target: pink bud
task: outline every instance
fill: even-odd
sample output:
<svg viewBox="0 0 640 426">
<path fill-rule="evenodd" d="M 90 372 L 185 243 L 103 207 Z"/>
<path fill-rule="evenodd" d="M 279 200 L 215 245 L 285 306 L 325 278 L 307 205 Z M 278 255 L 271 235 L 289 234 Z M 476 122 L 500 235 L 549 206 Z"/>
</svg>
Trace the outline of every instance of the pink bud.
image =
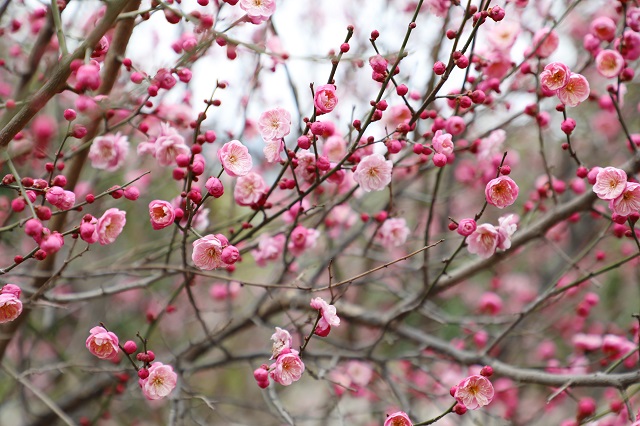
<svg viewBox="0 0 640 426">
<path fill-rule="evenodd" d="M 240 256 L 239 251 L 235 246 L 230 245 L 224 248 L 221 254 L 221 259 L 224 263 L 229 264 L 233 264 L 237 262 Z"/>
<path fill-rule="evenodd" d="M 140 368 L 137 373 L 139 378 L 143 380 L 149 377 L 149 373 L 148 369 L 144 368 Z"/>
<path fill-rule="evenodd" d="M 123 346 L 125 353 L 129 354 L 130 355 L 137 351 L 137 345 L 134 341 L 130 340 L 123 345 Z"/>
<path fill-rule="evenodd" d="M 129 200 L 134 201 L 138 199 L 140 195 L 140 192 L 138 188 L 134 186 L 128 186 L 124 191 L 124 197 Z"/>
<path fill-rule="evenodd" d="M 205 187 L 210 195 L 211 195 L 215 198 L 221 197 L 224 193 L 224 187 L 222 183 L 218 178 L 214 177 L 210 177 L 205 183 Z"/>
<path fill-rule="evenodd" d="M 35 219 L 30 219 L 25 223 L 24 230 L 26 235 L 33 237 L 41 234 L 43 227 L 42 223 L 39 220 Z"/>
</svg>

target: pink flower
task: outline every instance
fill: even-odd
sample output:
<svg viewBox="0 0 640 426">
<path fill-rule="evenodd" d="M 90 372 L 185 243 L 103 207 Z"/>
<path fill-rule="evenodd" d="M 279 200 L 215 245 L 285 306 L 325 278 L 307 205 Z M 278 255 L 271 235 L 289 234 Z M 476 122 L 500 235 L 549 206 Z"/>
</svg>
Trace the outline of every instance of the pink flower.
<svg viewBox="0 0 640 426">
<path fill-rule="evenodd" d="M 262 21 L 267 19 L 275 12 L 276 8 L 276 4 L 275 0 L 240 0 L 240 8 L 245 11 L 250 18 L 258 18 Z"/>
<path fill-rule="evenodd" d="M 511 247 L 511 238 L 517 229 L 517 224 L 519 219 L 517 215 L 509 214 L 509 215 L 500 217 L 498 220 L 499 221 L 499 225 L 497 229 L 498 233 L 497 249 L 506 250 Z"/>
<path fill-rule="evenodd" d="M 389 415 L 385 421 L 383 426 L 414 426 L 409 417 L 406 413 L 402 411 L 398 411 Z"/>
<path fill-rule="evenodd" d="M 97 227 L 98 219 L 97 219 L 91 215 L 85 215 L 79 228 L 79 231 L 81 239 L 90 244 L 93 244 L 97 242 L 99 238 L 97 231 Z"/>
<path fill-rule="evenodd" d="M 99 87 L 101 82 L 100 79 L 100 67 L 94 62 L 82 65 L 77 69 L 76 74 L 76 82 L 75 89 L 78 90 L 90 89 L 91 90 L 97 90 Z"/>
<path fill-rule="evenodd" d="M 149 211 L 150 219 L 152 226 L 154 230 L 159 230 L 171 225 L 174 221 L 175 217 L 175 213 L 174 208 L 172 204 L 166 201 L 160 200 L 155 200 L 149 203 Z"/>
<path fill-rule="evenodd" d="M 595 60 L 597 71 L 603 76 L 607 78 L 613 78 L 618 76 L 624 67 L 625 61 L 621 54 L 617 50 L 605 49 L 598 53 Z"/>
<path fill-rule="evenodd" d="M 74 206 L 75 202 L 75 194 L 71 191 L 67 191 L 62 188 L 58 186 L 53 186 L 48 189 L 45 195 L 46 200 L 51 204 L 61 210 L 66 210 L 70 209 Z"/>
<path fill-rule="evenodd" d="M 340 319 L 337 315 L 335 306 L 329 304 L 320 297 L 317 297 L 311 300 L 310 305 L 312 308 L 320 311 L 321 317 L 314 332 L 316 334 L 322 337 L 328 336 L 331 326 L 340 326 Z"/>
<path fill-rule="evenodd" d="M 559 38 L 556 32 L 549 28 L 542 28 L 535 33 L 532 43 L 534 47 L 538 46 L 537 47 L 535 52 L 538 57 L 542 58 L 546 58 L 550 56 L 557 48 L 559 44 Z"/>
<path fill-rule="evenodd" d="M 148 371 L 149 375 L 146 379 L 142 379 L 138 382 L 141 386 L 143 395 L 150 400 L 157 400 L 168 396 L 177 384 L 177 375 L 173 370 L 172 366 L 163 364 L 159 362 L 155 362 L 149 367 Z"/>
<path fill-rule="evenodd" d="M 64 237 L 60 233 L 56 231 L 52 232 L 47 228 L 43 228 L 42 235 L 36 240 L 40 246 L 40 248 L 48 254 L 52 254 L 57 252 L 64 244 Z"/>
<path fill-rule="evenodd" d="M 263 195 L 267 193 L 268 187 L 260 174 L 253 172 L 249 172 L 249 173 L 238 178 L 236 184 L 234 191 L 234 198 L 237 203 L 242 206 L 247 206 L 253 204 L 258 203 Z"/>
<path fill-rule="evenodd" d="M 445 17 L 448 11 L 451 6 L 451 0 L 428 0 L 427 2 L 430 12 L 439 17 Z"/>
<path fill-rule="evenodd" d="M 95 138 L 88 153 L 88 157 L 91 161 L 92 167 L 109 171 L 114 171 L 121 167 L 124 162 L 129 149 L 128 137 L 117 133 L 115 135 L 109 134 Z"/>
<path fill-rule="evenodd" d="M 495 251 L 498 243 L 499 235 L 498 231 L 492 224 L 483 224 L 478 226 L 476 230 L 469 236 L 468 236 L 466 241 L 468 245 L 467 248 L 470 253 L 476 254 L 482 258 L 489 258 Z"/>
<path fill-rule="evenodd" d="M 266 266 L 266 262 L 269 261 L 277 260 L 283 252 L 286 239 L 285 234 L 279 234 L 273 237 L 263 234 L 259 239 L 257 248 L 251 251 L 257 265 L 262 267 Z"/>
<path fill-rule="evenodd" d="M 252 159 L 247 148 L 240 142 L 236 140 L 233 140 L 223 145 L 224 146 L 218 150 L 217 155 L 225 171 L 228 175 L 233 177 L 244 176 L 248 174 L 252 167 Z"/>
<path fill-rule="evenodd" d="M 540 83 L 543 88 L 549 91 L 555 91 L 567 85 L 569 81 L 570 71 L 568 67 L 562 63 L 558 62 L 554 62 L 547 65 L 541 73 L 540 76 Z"/>
<path fill-rule="evenodd" d="M 275 333 L 271 336 L 271 340 L 274 342 L 272 346 L 272 357 L 269 359 L 274 359 L 278 357 L 282 353 L 287 351 L 291 349 L 292 338 L 289 332 L 279 327 L 275 327 Z"/>
<path fill-rule="evenodd" d="M 284 386 L 287 386 L 300 379 L 305 369 L 305 366 L 295 350 L 291 350 L 286 353 L 283 353 L 278 356 L 275 363 L 270 366 L 270 377 L 276 382 Z"/>
<path fill-rule="evenodd" d="M 289 112 L 282 108 L 275 108 L 262 113 L 258 121 L 258 128 L 262 138 L 266 141 L 270 140 L 281 139 L 290 133 L 291 120 L 291 116 Z"/>
<path fill-rule="evenodd" d="M 584 101 L 589 97 L 590 91 L 589 83 L 585 77 L 580 74 L 575 73 L 571 73 L 569 80 L 566 85 L 557 91 L 557 95 L 561 102 L 567 106 L 574 107 Z"/>
<path fill-rule="evenodd" d="M 476 222 L 474 219 L 470 218 L 466 218 L 459 221 L 458 224 L 457 233 L 460 235 L 465 237 L 470 235 L 476 230 L 477 226 Z"/>
<path fill-rule="evenodd" d="M 335 135 L 326 139 L 324 143 L 322 153 L 331 161 L 337 162 L 341 160 L 347 153 L 347 149 L 346 142 L 343 137 Z"/>
<path fill-rule="evenodd" d="M 102 359 L 112 359 L 116 357 L 119 351 L 118 338 L 114 332 L 108 332 L 104 327 L 93 327 L 90 331 L 90 335 L 86 340 L 86 347 L 95 356 Z"/>
<path fill-rule="evenodd" d="M 365 192 L 378 191 L 382 190 L 391 182 L 393 163 L 389 160 L 385 160 L 384 156 L 380 154 L 372 154 L 361 160 L 353 176 L 354 180 L 360 185 Z"/>
<path fill-rule="evenodd" d="M 217 236 L 211 234 L 193 241 L 193 248 L 192 259 L 196 267 L 203 270 L 212 270 L 226 265 L 222 258 L 223 244 Z"/>
<path fill-rule="evenodd" d="M 443 133 L 442 130 L 437 130 L 434 135 L 432 141 L 432 146 L 435 152 L 443 154 L 447 156 L 451 155 L 454 149 L 454 145 L 452 141 L 452 135 L 447 133 Z"/>
<path fill-rule="evenodd" d="M 314 102 L 317 112 L 323 114 L 330 113 L 334 109 L 338 102 L 338 99 L 335 92 L 337 88 L 332 84 L 320 85 L 316 90 L 314 98 Z"/>
<path fill-rule="evenodd" d="M 593 187 L 593 192 L 595 192 L 600 199 L 607 200 L 613 200 L 621 195 L 625 191 L 627 183 L 627 175 L 625 171 L 614 167 L 606 167 L 599 171 L 596 177 L 596 181 Z"/>
<path fill-rule="evenodd" d="M 284 142 L 280 139 L 271 140 L 265 141 L 265 147 L 263 148 L 263 152 L 268 163 L 272 163 L 280 161 L 281 157 L 280 155 L 283 150 L 284 146 Z"/>
<path fill-rule="evenodd" d="M 494 396 L 494 389 L 492 384 L 486 377 L 479 375 L 473 375 L 463 380 L 459 383 L 455 392 L 454 397 L 458 402 L 462 404 L 468 409 L 474 410 L 487 405 L 491 402 Z"/>
<path fill-rule="evenodd" d="M 306 228 L 302 225 L 298 225 L 292 231 L 289 239 L 288 248 L 291 253 L 295 256 L 299 256 L 308 249 L 314 247 L 320 234 L 318 230 L 310 228 Z"/>
<path fill-rule="evenodd" d="M 621 194 L 621 195 L 610 201 L 609 207 L 612 212 L 622 216 L 627 216 L 633 213 L 636 213 L 640 211 L 640 184 L 632 182 L 627 182 L 625 188 Z"/>
<path fill-rule="evenodd" d="M 520 24 L 516 21 L 503 21 L 498 25 L 494 26 L 488 34 L 488 38 L 491 44 L 491 46 L 500 51 L 507 51 L 513 46 L 521 30 Z"/>
<path fill-rule="evenodd" d="M 405 218 L 392 218 L 385 221 L 376 234 L 376 239 L 383 247 L 398 247 L 404 244 L 411 232 L 407 226 Z"/>
<path fill-rule="evenodd" d="M 10 294 L 16 297 L 17 298 L 19 298 L 21 294 L 21 289 L 19 286 L 12 284 L 5 284 L 0 290 L 0 294 Z"/>
<path fill-rule="evenodd" d="M 485 188 L 485 196 L 488 203 L 501 209 L 513 204 L 518 196 L 519 189 L 516 183 L 508 176 L 500 176 L 488 182 Z"/>
<path fill-rule="evenodd" d="M 604 16 L 599 16 L 592 21 L 590 27 L 590 33 L 592 34 L 600 40 L 611 42 L 615 38 L 616 32 L 616 23 L 610 17 Z"/>
<path fill-rule="evenodd" d="M 5 292 L 3 286 L 3 291 L 0 295 L 0 324 L 6 323 L 15 320 L 21 313 L 23 309 L 23 305 L 16 294 L 9 292 Z"/>
<path fill-rule="evenodd" d="M 150 148 L 159 165 L 164 166 L 174 165 L 179 154 L 180 155 L 184 155 L 191 156 L 191 149 L 185 144 L 184 139 L 169 123 L 161 123 L 161 130 L 160 134 L 156 139 L 154 145 Z M 138 148 L 139 154 L 141 149 L 141 143 Z"/>
<path fill-rule="evenodd" d="M 126 223 L 126 212 L 115 208 L 111 208 L 106 211 L 98 221 L 96 229 L 98 236 L 98 241 L 101 245 L 105 245 L 113 243 L 122 231 Z"/>
</svg>

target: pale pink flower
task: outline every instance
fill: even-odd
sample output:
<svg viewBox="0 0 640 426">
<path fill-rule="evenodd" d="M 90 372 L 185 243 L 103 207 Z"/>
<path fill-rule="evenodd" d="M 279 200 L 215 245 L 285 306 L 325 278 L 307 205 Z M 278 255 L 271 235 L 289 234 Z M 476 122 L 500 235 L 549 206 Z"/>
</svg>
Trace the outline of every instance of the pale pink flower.
<svg viewBox="0 0 640 426">
<path fill-rule="evenodd" d="M 86 340 L 86 347 L 95 356 L 102 359 L 113 359 L 118 356 L 119 348 L 118 343 L 119 341 L 117 335 L 112 332 L 108 332 L 105 328 L 97 326 L 90 329 L 90 335 Z"/>
<path fill-rule="evenodd" d="M 331 161 L 337 162 L 341 160 L 347 153 L 347 149 L 346 142 L 342 136 L 334 135 L 326 139 L 324 143 L 322 153 Z"/>
<path fill-rule="evenodd" d="M 407 226 L 405 218 L 392 218 L 385 221 L 376 234 L 375 240 L 385 247 L 398 247 L 404 244 L 411 232 Z"/>
<path fill-rule="evenodd" d="M 10 292 L 4 292 L 0 294 L 0 324 L 10 322 L 16 319 L 21 313 L 23 309 L 23 304 L 16 295 Z"/>
<path fill-rule="evenodd" d="M 291 350 L 287 353 L 283 353 L 278 356 L 275 363 L 270 366 L 270 377 L 276 382 L 284 386 L 287 386 L 300 379 L 305 369 L 305 366 L 303 362 L 300 358 L 297 351 Z"/>
<path fill-rule="evenodd" d="M 548 64 L 540 74 L 540 83 L 543 88 L 549 91 L 555 91 L 567 85 L 569 81 L 570 74 L 571 72 L 567 66 L 560 62 L 554 62 L 549 64 Z"/>
<path fill-rule="evenodd" d="M 340 326 L 340 319 L 337 315 L 336 306 L 328 304 L 328 303 L 320 297 L 317 297 L 311 300 L 310 305 L 312 308 L 320 311 L 321 317 L 314 332 L 318 335 L 324 337 L 329 334 L 331 327 Z"/>
<path fill-rule="evenodd" d="M 284 351 L 290 350 L 292 342 L 292 337 L 288 331 L 283 329 L 279 327 L 275 327 L 275 333 L 271 336 L 271 340 L 274 342 L 272 346 L 272 355 L 270 359 L 275 359 Z"/>
<path fill-rule="evenodd" d="M 493 131 L 485 138 L 481 139 L 478 147 L 478 151 L 477 155 L 478 159 L 483 161 L 490 160 L 497 154 L 503 152 L 503 146 L 506 139 L 506 133 L 503 129 L 498 129 Z"/>
<path fill-rule="evenodd" d="M 96 137 L 91 145 L 88 155 L 93 168 L 111 171 L 116 170 L 122 166 L 129 149 L 128 137 L 117 133 L 113 136 L 112 134 Z"/>
<path fill-rule="evenodd" d="M 458 402 L 462 404 L 468 409 L 474 410 L 487 405 L 491 402 L 494 396 L 494 389 L 492 384 L 486 377 L 479 375 L 473 375 L 463 380 L 459 383 L 455 392 L 454 397 Z"/>
<path fill-rule="evenodd" d="M 250 18 L 257 18 L 262 21 L 268 19 L 275 12 L 276 8 L 276 4 L 275 0 L 240 0 L 239 4 L 241 9 L 245 11 Z"/>
<path fill-rule="evenodd" d="M 257 203 L 261 198 L 268 191 L 268 187 L 260 174 L 253 172 L 249 172 L 249 173 L 238 178 L 234 190 L 234 199 L 239 205 L 246 206 Z"/>
<path fill-rule="evenodd" d="M 277 260 L 283 252 L 286 239 L 285 234 L 279 234 L 273 237 L 263 234 L 259 239 L 257 248 L 251 251 L 257 265 L 262 267 L 266 266 L 267 261 Z"/>
<path fill-rule="evenodd" d="M 307 228 L 301 225 L 297 225 L 292 231 L 289 239 L 288 248 L 291 253 L 295 256 L 298 256 L 305 252 L 306 250 L 315 246 L 320 233 L 317 229 Z"/>
<path fill-rule="evenodd" d="M 497 249 L 506 250 L 511 247 L 511 238 L 517 229 L 517 224 L 519 219 L 517 215 L 509 214 L 510 215 L 503 216 L 498 219 L 499 225 L 497 229 L 498 233 Z"/>
<path fill-rule="evenodd" d="M 148 205 L 149 211 L 150 219 L 153 229 L 156 230 L 162 229 L 173 224 L 175 217 L 175 212 L 174 208 L 172 204 L 166 201 L 160 200 L 154 200 Z"/>
<path fill-rule="evenodd" d="M 168 166 L 175 165 L 175 162 L 178 155 L 184 155 L 191 156 L 191 150 L 185 143 L 184 138 L 168 123 L 161 123 L 161 130 L 160 134 L 156 139 L 154 145 L 155 150 L 153 153 L 160 166 Z M 140 152 L 140 144 L 138 147 L 138 152 Z"/>
<path fill-rule="evenodd" d="M 452 141 L 452 135 L 447 133 L 443 133 L 442 130 L 437 130 L 434 135 L 432 139 L 432 146 L 435 152 L 443 154 L 448 156 L 452 154 L 454 149 L 454 145 Z"/>
<path fill-rule="evenodd" d="M 597 71 L 603 76 L 607 78 L 613 78 L 618 76 L 624 67 L 625 61 L 621 54 L 617 50 L 605 49 L 599 52 L 595 58 Z"/>
<path fill-rule="evenodd" d="M 435 15 L 439 17 L 445 17 L 448 11 L 451 6 L 450 0 L 428 0 L 427 5 L 430 11 Z"/>
<path fill-rule="evenodd" d="M 603 338 L 599 335 L 592 334 L 576 333 L 572 338 L 572 343 L 574 347 L 583 351 L 593 351 L 598 349 L 602 346 L 603 342 Z"/>
<path fill-rule="evenodd" d="M 622 216 L 627 216 L 633 213 L 638 213 L 640 210 L 640 184 L 633 182 L 627 182 L 622 194 L 609 202 L 609 207 L 612 212 Z"/>
<path fill-rule="evenodd" d="M 233 177 L 244 176 L 248 174 L 252 167 L 252 159 L 247 148 L 239 140 L 233 140 L 223 145 L 224 146 L 218 150 L 217 155 L 225 171 L 228 175 Z"/>
<path fill-rule="evenodd" d="M 263 112 L 259 118 L 258 123 L 258 128 L 261 135 L 265 141 L 283 138 L 290 133 L 291 123 L 291 116 L 289 112 L 282 108 L 280 107 Z"/>
<path fill-rule="evenodd" d="M 272 163 L 277 162 L 281 160 L 281 156 L 280 155 L 283 150 L 284 146 L 284 142 L 280 139 L 271 140 L 265 141 L 265 147 L 263 148 L 263 152 L 268 163 Z"/>
<path fill-rule="evenodd" d="M 538 57 L 542 58 L 546 58 L 550 56 L 558 47 L 559 43 L 559 37 L 555 31 L 549 28 L 542 28 L 535 33 L 533 39 L 532 43 L 534 47 L 538 46 L 537 47 L 535 52 Z"/>
<path fill-rule="evenodd" d="M 165 365 L 159 362 L 154 362 L 148 369 L 149 374 L 147 378 L 139 381 L 141 386 L 143 395 L 150 400 L 157 400 L 168 396 L 177 384 L 177 376 L 171 365 Z"/>
<path fill-rule="evenodd" d="M 365 192 L 378 191 L 383 190 L 391 181 L 393 164 L 391 160 L 385 160 L 383 155 L 375 153 L 366 157 L 360 161 L 353 176 L 354 180 L 358 183 Z"/>
<path fill-rule="evenodd" d="M 98 235 L 98 241 L 101 245 L 105 245 L 113 243 L 122 231 L 126 223 L 126 212 L 115 208 L 111 208 L 104 212 L 104 213 L 98 221 L 96 228 Z"/>
<path fill-rule="evenodd" d="M 212 270 L 226 265 L 222 258 L 223 244 L 216 235 L 210 234 L 198 239 L 193 242 L 193 248 L 192 259 L 196 267 L 203 270 Z"/>
<path fill-rule="evenodd" d="M 488 34 L 488 38 L 492 47 L 502 51 L 507 51 L 512 47 L 520 33 L 521 27 L 517 21 L 512 21 L 504 20 L 492 27 Z"/>
<path fill-rule="evenodd" d="M 625 171 L 614 167 L 606 167 L 599 171 L 596 177 L 596 181 L 593 187 L 593 192 L 595 192 L 600 199 L 607 200 L 613 200 L 621 195 L 626 188 L 627 182 L 627 175 Z"/>
<path fill-rule="evenodd" d="M 386 419 L 383 426 L 414 426 L 409 417 L 406 413 L 402 411 L 398 411 L 389 415 Z"/>
<path fill-rule="evenodd" d="M 317 87 L 314 98 L 314 102 L 317 112 L 323 114 L 330 113 L 334 109 L 338 102 L 338 99 L 336 95 L 336 89 L 335 85 L 331 84 L 327 84 Z"/>
<path fill-rule="evenodd" d="M 498 231 L 492 224 L 483 224 L 478 226 L 474 232 L 469 236 L 467 238 L 467 248 L 470 253 L 475 254 L 483 258 L 488 258 L 492 256 L 496 250 L 499 237 Z"/>
<path fill-rule="evenodd" d="M 48 189 L 45 195 L 46 200 L 51 204 L 61 210 L 66 210 L 70 209 L 74 206 L 75 202 L 75 194 L 71 191 L 67 191 L 62 188 L 58 186 L 53 186 Z"/>
<path fill-rule="evenodd" d="M 571 73 L 569 80 L 566 85 L 557 91 L 557 95 L 561 102 L 567 106 L 574 107 L 584 101 L 589 97 L 590 91 L 589 83 L 585 77 L 580 74 L 575 73 Z"/>
<path fill-rule="evenodd" d="M 512 205 L 518 197 L 519 189 L 516 183 L 509 176 L 500 176 L 488 182 L 485 188 L 485 198 L 488 203 L 501 209 L 508 206 Z"/>
</svg>

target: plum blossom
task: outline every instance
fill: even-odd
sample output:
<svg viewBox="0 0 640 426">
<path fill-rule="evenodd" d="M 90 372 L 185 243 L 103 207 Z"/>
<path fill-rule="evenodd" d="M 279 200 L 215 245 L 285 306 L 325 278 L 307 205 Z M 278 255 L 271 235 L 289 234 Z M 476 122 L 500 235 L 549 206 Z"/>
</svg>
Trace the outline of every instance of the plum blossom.
<svg viewBox="0 0 640 426">
<path fill-rule="evenodd" d="M 497 249 L 506 250 L 511 247 L 511 238 L 517 229 L 517 224 L 519 219 L 517 215 L 509 214 L 510 215 L 503 216 L 498 219 L 499 225 L 497 229 L 498 233 Z"/>
<path fill-rule="evenodd" d="M 119 342 L 117 335 L 115 333 L 107 331 L 104 327 L 97 326 L 90 329 L 90 335 L 86 340 L 86 347 L 95 356 L 102 359 L 113 359 L 118 356 L 119 348 L 118 344 Z"/>
<path fill-rule="evenodd" d="M 385 159 L 383 155 L 375 153 L 366 157 L 360 161 L 353 176 L 354 180 L 360 185 L 365 192 L 379 191 L 385 188 L 391 181 L 393 162 Z"/>
<path fill-rule="evenodd" d="M 636 213 L 640 211 L 640 184 L 633 182 L 627 182 L 622 194 L 609 202 L 609 207 L 612 212 L 622 216 L 627 216 L 633 213 Z"/>
<path fill-rule="evenodd" d="M 19 298 L 20 293 L 11 291 L 11 289 L 7 289 L 8 286 L 14 286 L 10 284 L 6 284 L 2 289 L 0 293 L 0 324 L 1 324 L 13 321 L 22 313 L 23 305 Z"/>
<path fill-rule="evenodd" d="M 439 17 L 445 17 L 448 11 L 451 6 L 450 0 L 428 0 L 427 2 L 430 12 Z"/>
<path fill-rule="evenodd" d="M 58 186 L 51 186 L 47 191 L 45 195 L 46 200 L 51 204 L 61 210 L 69 210 L 74 206 L 75 202 L 75 194 L 71 191 L 67 191 L 62 188 Z"/>
<path fill-rule="evenodd" d="M 321 317 L 319 320 L 314 333 L 319 336 L 324 337 L 328 335 L 331 329 L 331 326 L 340 326 L 340 319 L 337 315 L 335 306 L 328 303 L 320 297 L 317 297 L 311 300 L 310 305 L 312 308 L 320 311 Z"/>
<path fill-rule="evenodd" d="M 159 230 L 171 225 L 175 219 L 175 210 L 172 204 L 166 201 L 160 200 L 154 200 L 149 203 L 148 209 L 149 208 L 150 221 L 154 230 Z"/>
<path fill-rule="evenodd" d="M 485 196 L 488 203 L 501 209 L 513 204 L 518 196 L 519 189 L 516 183 L 509 176 L 500 176 L 488 182 L 485 188 Z"/>
<path fill-rule="evenodd" d="M 315 106 L 317 111 L 323 114 L 330 113 L 334 109 L 338 102 L 338 99 L 335 93 L 336 89 L 335 85 L 331 84 L 326 84 L 318 87 L 315 92 L 314 101 Z"/>
<path fill-rule="evenodd" d="M 288 331 L 283 329 L 279 327 L 275 327 L 275 333 L 271 336 L 271 340 L 274 342 L 272 346 L 272 355 L 270 359 L 274 359 L 278 357 L 283 352 L 291 349 L 292 337 Z"/>
<path fill-rule="evenodd" d="M 452 141 L 452 135 L 447 133 L 443 133 L 442 130 L 437 130 L 434 135 L 432 141 L 432 146 L 435 152 L 443 154 L 447 156 L 451 155 L 454 149 L 454 145 Z"/>
<path fill-rule="evenodd" d="M 158 362 L 154 362 L 148 369 L 149 374 L 147 378 L 139 380 L 143 395 L 150 400 L 157 400 L 168 396 L 177 384 L 177 375 L 174 371 L 172 366 Z"/>
<path fill-rule="evenodd" d="M 595 58 L 597 71 L 603 76 L 607 78 L 613 78 L 619 75 L 623 68 L 625 63 L 624 59 L 620 53 L 616 50 L 608 49 L 604 49 L 599 52 Z"/>
<path fill-rule="evenodd" d="M 101 245 L 105 245 L 113 243 L 122 231 L 126 223 L 126 212 L 115 208 L 111 208 L 104 212 L 104 213 L 98 221 L 96 226 L 96 230 L 98 234 L 98 241 Z"/>
<path fill-rule="evenodd" d="M 178 156 L 183 155 L 191 156 L 191 150 L 185 143 L 184 138 L 168 123 L 161 123 L 161 131 L 152 148 L 152 154 L 156 159 L 159 165 L 164 166 L 169 166 L 174 165 Z M 139 144 L 138 151 L 141 149 Z"/>
<path fill-rule="evenodd" d="M 282 108 L 280 107 L 263 112 L 259 118 L 258 123 L 258 127 L 260 134 L 265 141 L 268 141 L 283 138 L 290 133 L 291 123 L 291 116 L 289 112 Z"/>
<path fill-rule="evenodd" d="M 277 260 L 284 250 L 284 247 L 286 240 L 285 234 L 278 234 L 273 237 L 263 234 L 259 239 L 257 248 L 251 251 L 257 265 L 262 267 L 266 266 L 267 261 Z"/>
<path fill-rule="evenodd" d="M 119 132 L 114 135 L 112 134 L 96 137 L 91 145 L 88 155 L 93 168 L 111 171 L 116 170 L 122 166 L 129 149 L 129 144 L 127 136 L 119 134 Z"/>
<path fill-rule="evenodd" d="M 555 91 L 567 85 L 568 83 L 571 72 L 567 66 L 560 62 L 555 62 L 548 64 L 540 74 L 540 83 L 543 88 L 549 91 Z"/>
<path fill-rule="evenodd" d="M 627 183 L 627 175 L 625 171 L 614 167 L 605 167 L 598 172 L 596 176 L 596 181 L 593 187 L 593 190 L 600 199 L 607 200 L 612 200 L 620 196 L 625 191 Z"/>
<path fill-rule="evenodd" d="M 521 25 L 516 21 L 505 20 L 494 26 L 488 34 L 488 40 L 495 49 L 502 51 L 507 51 L 512 47 L 521 31 Z"/>
<path fill-rule="evenodd" d="M 317 229 L 307 228 L 301 225 L 297 225 L 292 231 L 289 239 L 288 248 L 291 253 L 295 256 L 298 256 L 308 249 L 314 247 L 320 234 L 320 233 Z"/>
<path fill-rule="evenodd" d="M 486 377 L 479 375 L 473 375 L 461 381 L 457 386 L 454 397 L 458 402 L 462 404 L 468 409 L 474 410 L 487 405 L 491 402 L 494 396 L 494 389 L 492 384 Z"/>
<path fill-rule="evenodd" d="M 254 172 L 249 172 L 249 173 L 238 178 L 234 190 L 234 198 L 237 203 L 242 206 L 247 206 L 253 204 L 258 203 L 263 195 L 267 193 L 268 187 L 261 175 Z"/>
<path fill-rule="evenodd" d="M 280 161 L 281 157 L 280 155 L 283 150 L 284 146 L 284 142 L 280 139 L 271 140 L 265 141 L 265 147 L 263 148 L 263 152 L 268 163 L 272 163 Z"/>
<path fill-rule="evenodd" d="M 218 158 L 227 174 L 232 177 L 244 176 L 248 174 L 253 166 L 251 157 L 247 148 L 239 140 L 232 140 L 219 149 L 217 153 Z"/>
<path fill-rule="evenodd" d="M 386 419 L 383 426 L 414 426 L 409 417 L 406 413 L 402 411 L 398 411 L 389 415 Z"/>
<path fill-rule="evenodd" d="M 277 361 L 270 366 L 270 377 L 276 382 L 284 386 L 287 386 L 300 379 L 305 369 L 305 365 L 299 356 L 297 351 L 293 350 L 286 350 L 279 355 L 276 360 Z"/>
<path fill-rule="evenodd" d="M 376 240 L 385 247 L 397 247 L 403 245 L 406 241 L 411 232 L 407 226 L 405 218 L 392 218 L 385 221 L 376 234 Z"/>
<path fill-rule="evenodd" d="M 470 235 L 476 230 L 477 226 L 476 222 L 474 219 L 470 218 L 459 220 L 457 229 L 456 229 L 458 234 L 465 237 Z"/>
<path fill-rule="evenodd" d="M 559 44 L 559 37 L 557 33 L 553 30 L 549 28 L 542 28 L 535 33 L 533 39 L 532 44 L 536 49 L 535 54 L 541 58 L 547 58 L 558 48 Z"/>
<path fill-rule="evenodd" d="M 250 18 L 256 18 L 260 21 L 263 21 L 269 18 L 275 12 L 276 8 L 276 0 L 240 0 L 239 4 L 241 9 L 245 11 Z"/>
<path fill-rule="evenodd" d="M 203 270 L 211 270 L 227 265 L 222 261 L 223 244 L 220 240 L 217 235 L 210 234 L 198 239 L 193 242 L 193 248 L 192 259 L 196 267 Z"/>
<path fill-rule="evenodd" d="M 483 224 L 478 226 L 472 234 L 468 236 L 466 241 L 468 245 L 467 248 L 470 253 L 477 255 L 484 259 L 491 257 L 496 250 L 499 238 L 499 232 L 492 224 Z"/>
<path fill-rule="evenodd" d="M 557 95 L 560 101 L 567 106 L 574 107 L 584 101 L 589 97 L 590 91 L 589 83 L 585 77 L 580 74 L 575 73 L 571 73 L 569 80 L 566 85 L 557 91 Z"/>
</svg>

